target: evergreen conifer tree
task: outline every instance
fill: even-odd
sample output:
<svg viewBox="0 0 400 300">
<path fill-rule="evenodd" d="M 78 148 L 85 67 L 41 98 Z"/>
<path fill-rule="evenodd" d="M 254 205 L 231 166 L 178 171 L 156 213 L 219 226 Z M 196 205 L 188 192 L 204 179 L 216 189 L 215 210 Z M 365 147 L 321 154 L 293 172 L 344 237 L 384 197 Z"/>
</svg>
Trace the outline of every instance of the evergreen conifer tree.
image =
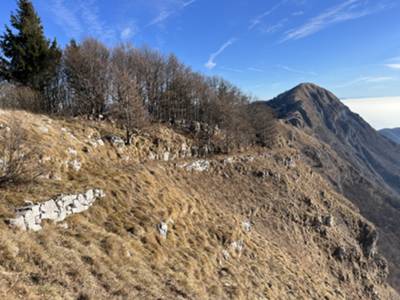
<svg viewBox="0 0 400 300">
<path fill-rule="evenodd" d="M 0 76 L 8 80 L 20 83 L 35 89 L 41 91 L 45 88 L 46 84 L 53 76 L 61 59 L 61 52 L 55 39 L 52 43 L 44 36 L 43 28 L 41 21 L 34 8 L 31 0 L 18 0 L 18 8 L 15 14 L 11 14 L 11 25 L 13 29 L 7 26 L 5 32 L 0 38 L 0 47 L 2 54 L 0 58 Z"/>
</svg>

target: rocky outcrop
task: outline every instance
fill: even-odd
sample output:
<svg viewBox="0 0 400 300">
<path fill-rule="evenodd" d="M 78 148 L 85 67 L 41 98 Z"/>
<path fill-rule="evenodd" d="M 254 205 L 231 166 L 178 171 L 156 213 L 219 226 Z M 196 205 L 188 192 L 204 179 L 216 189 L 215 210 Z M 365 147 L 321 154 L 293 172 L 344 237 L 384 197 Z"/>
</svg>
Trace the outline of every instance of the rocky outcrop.
<svg viewBox="0 0 400 300">
<path fill-rule="evenodd" d="M 12 226 L 22 230 L 27 230 L 38 231 L 42 229 L 42 221 L 47 220 L 57 222 L 61 222 L 66 219 L 70 215 L 80 213 L 90 208 L 97 199 L 105 197 L 105 195 L 103 191 L 99 189 L 90 189 L 84 193 L 72 195 L 61 195 L 55 198 L 42 203 L 30 205 L 16 209 L 16 217 L 9 220 L 9 224 Z"/>
<path fill-rule="evenodd" d="M 210 167 L 210 162 L 206 160 L 200 160 L 192 162 L 180 165 L 179 164 L 179 168 L 185 169 L 186 171 L 190 171 L 203 172 L 208 171 Z"/>
</svg>

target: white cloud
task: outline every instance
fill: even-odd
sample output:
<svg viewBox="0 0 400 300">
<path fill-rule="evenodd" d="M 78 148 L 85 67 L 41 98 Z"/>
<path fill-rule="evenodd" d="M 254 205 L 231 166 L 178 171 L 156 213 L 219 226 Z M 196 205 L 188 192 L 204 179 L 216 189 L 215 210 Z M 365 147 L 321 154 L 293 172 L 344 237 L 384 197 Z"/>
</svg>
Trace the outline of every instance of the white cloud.
<svg viewBox="0 0 400 300">
<path fill-rule="evenodd" d="M 333 24 L 339 23 L 363 17 L 377 12 L 387 7 L 385 4 L 380 3 L 371 7 L 372 6 L 368 6 L 369 1 L 361 0 L 347 0 L 336 6 L 332 7 L 321 14 L 317 16 L 312 18 L 304 24 L 297 28 L 287 31 L 285 36 L 282 41 L 292 40 L 296 40 L 307 37 L 320 31 Z"/>
<path fill-rule="evenodd" d="M 248 28 L 250 30 L 251 30 L 261 24 L 262 20 L 266 17 L 271 14 L 276 10 L 287 1 L 285 0 L 282 1 L 281 1 L 270 9 L 266 11 L 260 15 L 250 20 L 250 24 Z"/>
<path fill-rule="evenodd" d="M 385 66 L 392 69 L 399 70 L 400 70 L 400 64 L 386 64 Z"/>
<path fill-rule="evenodd" d="M 387 76 L 373 76 L 375 77 L 369 76 L 365 76 L 367 77 L 360 77 L 355 79 L 336 86 L 334 87 L 339 88 L 340 88 L 352 86 L 360 84 L 364 84 L 367 83 L 372 84 L 381 83 L 385 82 L 392 81 L 396 80 L 396 78 Z"/>
<path fill-rule="evenodd" d="M 127 40 L 133 37 L 136 33 L 136 28 L 135 28 L 132 26 L 127 26 L 122 30 L 120 34 L 120 38 L 123 40 Z"/>
<path fill-rule="evenodd" d="M 400 115 L 400 97 L 381 97 L 379 98 L 369 98 L 349 99 L 343 100 L 343 103 L 349 107 L 353 111 L 359 114 L 369 123 L 376 129 L 400 127 L 400 120 L 398 116 Z"/>
<path fill-rule="evenodd" d="M 185 2 L 183 1 L 173 2 L 168 5 L 162 7 L 158 15 L 152 20 L 147 24 L 147 27 L 163 23 L 166 20 L 176 13 L 188 7 L 197 1 L 198 0 L 190 0 Z"/>
<path fill-rule="evenodd" d="M 99 9 L 94 0 L 88 0 L 80 2 L 80 8 L 81 16 L 84 21 L 88 27 L 88 30 L 90 34 L 100 38 L 103 40 L 115 40 L 116 31 L 108 27 L 101 21 L 99 14 Z"/>
<path fill-rule="evenodd" d="M 171 14 L 174 12 L 170 11 L 168 11 L 164 10 L 160 12 L 159 15 L 154 18 L 147 26 L 151 26 L 156 24 L 161 23 L 171 16 Z"/>
<path fill-rule="evenodd" d="M 243 73 L 243 70 L 233 68 L 227 67 L 220 67 L 220 69 L 231 72 L 239 73 Z"/>
<path fill-rule="evenodd" d="M 315 76 L 318 75 L 314 72 L 305 71 L 292 68 L 288 66 L 282 65 L 277 65 L 276 67 L 286 71 L 289 72 L 304 75 Z"/>
<path fill-rule="evenodd" d="M 53 13 L 55 17 L 55 21 L 59 26 L 63 28 L 68 37 L 73 38 L 81 35 L 83 31 L 83 27 L 79 19 L 75 13 L 66 6 L 64 0 L 52 0 L 50 3 L 50 9 L 52 13 Z"/>
<path fill-rule="evenodd" d="M 181 5 L 184 7 L 186 7 L 194 3 L 195 2 L 197 1 L 195 0 L 191 0 L 186 2 L 185 2 Z"/>
<path fill-rule="evenodd" d="M 262 30 L 260 31 L 267 34 L 271 34 L 276 32 L 283 27 L 288 20 L 286 17 L 285 19 L 284 19 L 273 25 L 267 26 L 263 28 L 259 29 Z"/>
<path fill-rule="evenodd" d="M 258 72 L 264 72 L 264 70 L 258 68 L 250 67 L 248 69 L 249 71 Z"/>
<path fill-rule="evenodd" d="M 210 70 L 215 68 L 217 64 L 215 63 L 215 59 L 221 54 L 230 46 L 237 40 L 234 37 L 226 42 L 215 52 L 210 55 L 209 59 L 205 65 L 206 68 L 210 69 Z"/>
<path fill-rule="evenodd" d="M 304 12 L 302 11 L 295 11 L 297 12 L 293 12 L 292 15 L 293 16 L 300 16 L 304 14 Z"/>
</svg>

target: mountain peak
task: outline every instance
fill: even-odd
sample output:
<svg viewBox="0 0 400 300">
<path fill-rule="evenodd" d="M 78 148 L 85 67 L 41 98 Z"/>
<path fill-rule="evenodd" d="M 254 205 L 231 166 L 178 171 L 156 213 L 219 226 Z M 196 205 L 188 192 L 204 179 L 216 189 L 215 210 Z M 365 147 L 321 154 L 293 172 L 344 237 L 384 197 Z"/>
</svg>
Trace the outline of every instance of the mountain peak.
<svg viewBox="0 0 400 300">
<path fill-rule="evenodd" d="M 279 118 L 288 120 L 289 122 L 298 127 L 304 127 L 306 126 L 312 128 L 322 125 L 321 122 L 331 128 L 332 119 L 339 114 L 345 114 L 349 111 L 345 105 L 331 92 L 313 83 L 301 83 L 301 84 L 269 101 L 268 103 L 276 112 Z"/>
<path fill-rule="evenodd" d="M 300 84 L 293 88 L 293 90 L 304 90 L 319 89 L 323 89 L 323 88 L 314 83 L 308 82 L 303 82 L 305 83 L 300 83 Z"/>
</svg>

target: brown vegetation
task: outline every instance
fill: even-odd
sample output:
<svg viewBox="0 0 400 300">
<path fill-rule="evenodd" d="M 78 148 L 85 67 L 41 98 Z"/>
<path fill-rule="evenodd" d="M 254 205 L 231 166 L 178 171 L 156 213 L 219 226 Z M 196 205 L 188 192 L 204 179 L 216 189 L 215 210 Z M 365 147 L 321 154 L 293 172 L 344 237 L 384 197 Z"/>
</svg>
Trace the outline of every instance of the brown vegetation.
<svg viewBox="0 0 400 300">
<path fill-rule="evenodd" d="M 359 236 L 359 224 L 373 227 L 356 212 L 355 207 L 332 189 L 330 184 L 312 170 L 301 158 L 301 154 L 284 143 L 266 152 L 262 147 L 245 153 L 211 158 L 211 170 L 203 173 L 189 172 L 176 167 L 177 162 L 143 161 L 147 156 L 147 149 L 153 147 L 154 136 L 179 145 L 188 139 L 160 126 L 160 131 L 150 127 L 147 134 L 140 135 L 132 146 L 116 149 L 110 144 L 94 147 L 87 140 L 89 136 L 95 137 L 105 132 L 124 134 L 106 122 L 74 120 L 55 120 L 42 116 L 17 111 L 0 113 L 0 121 L 7 124 L 13 117 L 24 121 L 23 128 L 30 130 L 29 145 L 37 145 L 50 157 L 53 171 L 60 172 L 61 179 L 45 178 L 30 187 L 3 186 L 0 195 L 0 215 L 4 218 L 14 216 L 13 208 L 23 205 L 24 200 L 44 201 L 60 193 L 75 193 L 93 187 L 102 188 L 107 196 L 84 213 L 67 219 L 63 225 L 46 224 L 40 233 L 14 231 L 0 222 L 0 294 L 3 298 L 48 299 L 256 299 L 373 299 L 376 292 L 383 299 L 390 299 L 391 290 L 384 284 L 385 267 L 377 265 L 379 256 L 372 258 L 365 256 Z M 82 161 L 82 169 L 78 172 L 64 168 L 64 162 L 69 159 L 67 148 L 74 148 L 78 154 L 73 158 Z M 168 234 L 166 240 L 159 235 L 157 225 L 162 221 L 168 223 Z M 340 258 L 334 255 L 339 246 L 347 250 Z M 285 162 L 289 156 L 297 162 L 289 168 Z M 247 220 L 253 225 L 249 232 L 242 226 Z M 44 125 L 48 130 L 47 134 L 39 133 Z M 333 222 L 325 222 L 326 216 L 332 216 Z"/>
<path fill-rule="evenodd" d="M 26 141 L 26 133 L 18 123 L 14 119 L 8 126 L 4 125 L 0 130 L 0 187 L 2 187 L 19 183 L 29 183 L 33 181 L 38 177 L 43 174 L 43 168 L 39 162 L 39 155 L 36 147 L 31 145 L 28 147 L 25 145 Z"/>
</svg>

